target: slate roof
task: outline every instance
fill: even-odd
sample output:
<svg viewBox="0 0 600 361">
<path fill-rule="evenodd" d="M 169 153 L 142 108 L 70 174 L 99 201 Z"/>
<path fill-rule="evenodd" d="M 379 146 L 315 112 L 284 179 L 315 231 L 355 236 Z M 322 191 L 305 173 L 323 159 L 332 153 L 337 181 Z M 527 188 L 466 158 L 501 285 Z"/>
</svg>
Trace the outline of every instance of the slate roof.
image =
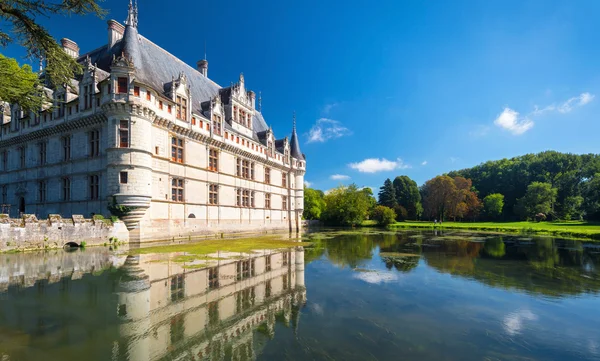
<svg viewBox="0 0 600 361">
<path fill-rule="evenodd" d="M 127 25 L 122 39 L 109 48 L 107 44 L 81 56 L 77 59 L 81 64 L 89 55 L 91 63 L 103 71 L 110 72 L 113 56 L 118 56 L 124 53 L 133 60 L 136 70 L 136 79 L 140 82 L 148 85 L 155 89 L 166 93 L 171 85 L 173 80 L 178 78 L 181 73 L 185 74 L 192 95 L 192 112 L 202 114 L 202 103 L 209 101 L 218 94 L 223 98 L 231 95 L 231 87 L 222 87 L 170 53 L 139 34 L 136 27 Z M 253 134 L 254 140 L 266 144 L 265 138 L 258 135 L 269 129 L 261 113 L 256 111 L 252 118 Z M 229 124 L 225 121 L 225 128 L 235 132 Z M 105 74 L 101 74 L 101 78 L 106 79 Z"/>
</svg>

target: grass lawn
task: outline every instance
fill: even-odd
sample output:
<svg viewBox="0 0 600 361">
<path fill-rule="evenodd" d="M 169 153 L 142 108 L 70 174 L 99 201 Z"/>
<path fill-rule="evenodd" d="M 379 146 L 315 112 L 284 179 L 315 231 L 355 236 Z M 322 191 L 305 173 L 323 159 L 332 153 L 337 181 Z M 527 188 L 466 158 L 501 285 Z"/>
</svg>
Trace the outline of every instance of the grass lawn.
<svg viewBox="0 0 600 361">
<path fill-rule="evenodd" d="M 584 238 L 600 240 L 600 223 L 595 223 L 571 221 L 569 222 L 444 222 L 442 226 L 437 224 L 436 229 L 457 229 L 504 232 L 534 233 L 551 235 L 559 237 Z M 424 228 L 433 229 L 434 225 L 433 222 L 415 221 L 407 221 L 405 222 L 400 222 L 390 225 L 391 228 Z M 376 224 L 372 221 L 368 221 L 363 224 L 365 226 L 372 226 Z"/>
</svg>

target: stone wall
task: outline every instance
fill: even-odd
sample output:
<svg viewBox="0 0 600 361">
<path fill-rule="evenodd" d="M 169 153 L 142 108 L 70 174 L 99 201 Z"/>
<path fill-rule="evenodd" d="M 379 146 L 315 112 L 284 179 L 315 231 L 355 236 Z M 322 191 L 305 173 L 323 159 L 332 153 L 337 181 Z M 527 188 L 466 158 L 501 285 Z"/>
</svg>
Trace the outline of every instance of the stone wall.
<svg viewBox="0 0 600 361">
<path fill-rule="evenodd" d="M 39 220 L 33 215 L 25 215 L 21 218 L 11 218 L 6 214 L 0 214 L 0 252 L 56 248 L 62 248 L 68 243 L 74 243 L 80 246 L 83 241 L 87 246 L 102 245 L 110 241 L 113 237 L 125 242 L 129 241 L 129 234 L 123 222 L 113 222 L 97 219 L 86 219 L 79 215 L 74 215 L 70 218 L 63 218 L 58 215 L 51 215 L 45 220 Z"/>
</svg>

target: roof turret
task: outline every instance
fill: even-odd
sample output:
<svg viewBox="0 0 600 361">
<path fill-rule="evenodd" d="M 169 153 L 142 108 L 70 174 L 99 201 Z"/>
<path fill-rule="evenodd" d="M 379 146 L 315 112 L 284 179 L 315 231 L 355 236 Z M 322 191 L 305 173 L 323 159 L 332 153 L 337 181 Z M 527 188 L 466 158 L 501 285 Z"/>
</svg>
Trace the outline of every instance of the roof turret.
<svg viewBox="0 0 600 361">
<path fill-rule="evenodd" d="M 296 116 L 294 111 L 293 122 L 293 129 L 290 142 L 291 154 L 292 157 L 300 160 L 304 160 L 305 159 L 303 154 L 300 149 L 298 137 L 296 131 Z"/>
</svg>

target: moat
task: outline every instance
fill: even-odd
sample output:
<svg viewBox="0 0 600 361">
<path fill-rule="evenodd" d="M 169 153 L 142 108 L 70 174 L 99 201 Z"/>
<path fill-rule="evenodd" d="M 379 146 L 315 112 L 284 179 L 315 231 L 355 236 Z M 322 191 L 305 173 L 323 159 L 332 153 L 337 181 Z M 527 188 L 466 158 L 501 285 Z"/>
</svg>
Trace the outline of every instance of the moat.
<svg viewBox="0 0 600 361">
<path fill-rule="evenodd" d="M 335 230 L 301 235 L 302 244 L 282 249 L 257 249 L 251 252 L 217 251 L 201 256 L 188 254 L 179 249 L 150 252 L 138 249 L 96 247 L 70 252 L 56 250 L 40 253 L 1 254 L 0 262 L 0 360 L 306 360 L 600 360 L 600 243 L 516 235 L 512 236 L 446 231 L 370 231 Z M 298 237 L 269 235 L 264 238 L 297 241 Z"/>
</svg>

